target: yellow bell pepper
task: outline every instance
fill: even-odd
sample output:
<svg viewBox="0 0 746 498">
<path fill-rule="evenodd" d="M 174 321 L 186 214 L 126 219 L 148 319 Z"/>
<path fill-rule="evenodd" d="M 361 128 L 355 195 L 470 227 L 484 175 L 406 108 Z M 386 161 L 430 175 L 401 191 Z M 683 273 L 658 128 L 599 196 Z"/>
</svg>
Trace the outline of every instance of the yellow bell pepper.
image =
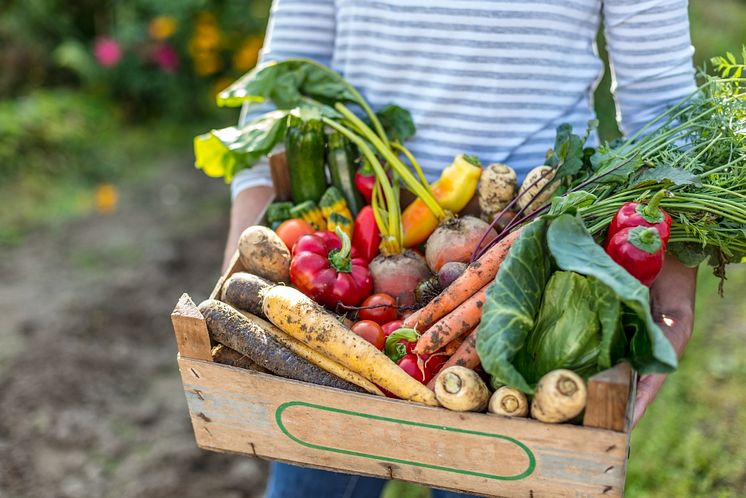
<svg viewBox="0 0 746 498">
<path fill-rule="evenodd" d="M 431 190 L 439 205 L 444 209 L 454 214 L 464 209 L 476 192 L 477 186 L 482 172 L 482 168 L 477 158 L 461 154 L 456 157 L 450 166 L 444 169 L 439 179 L 431 185 Z M 402 214 L 402 224 L 404 235 L 403 246 L 408 247 L 413 247 L 425 242 L 430 235 L 438 226 L 438 219 L 419 197 L 407 207 Z"/>
</svg>

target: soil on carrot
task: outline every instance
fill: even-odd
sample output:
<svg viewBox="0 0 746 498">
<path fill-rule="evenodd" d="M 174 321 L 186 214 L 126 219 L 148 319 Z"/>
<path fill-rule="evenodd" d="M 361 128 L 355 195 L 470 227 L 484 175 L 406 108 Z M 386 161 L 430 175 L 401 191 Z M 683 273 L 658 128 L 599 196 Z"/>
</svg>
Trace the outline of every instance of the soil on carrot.
<svg viewBox="0 0 746 498">
<path fill-rule="evenodd" d="M 0 250 L 0 404 L 0 497 L 174 497 L 251 497 L 263 495 L 267 464 L 259 460 L 204 451 L 196 447 L 176 363 L 176 348 L 169 315 L 181 293 L 187 290 L 197 303 L 207 297 L 219 273 L 227 227 L 228 193 L 224 183 L 209 180 L 189 166 L 190 157 L 178 157 L 147 182 L 120 187 L 119 205 L 113 214 L 93 215 L 28 235 L 20 246 Z"/>
</svg>

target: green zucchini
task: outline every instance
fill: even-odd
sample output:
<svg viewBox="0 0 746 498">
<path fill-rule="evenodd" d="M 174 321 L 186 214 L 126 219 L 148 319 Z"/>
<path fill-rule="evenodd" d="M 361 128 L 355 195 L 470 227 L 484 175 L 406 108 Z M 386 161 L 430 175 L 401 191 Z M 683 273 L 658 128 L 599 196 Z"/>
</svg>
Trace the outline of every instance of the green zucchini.
<svg viewBox="0 0 746 498">
<path fill-rule="evenodd" d="M 288 125 L 285 137 L 285 151 L 290 177 L 292 197 L 296 204 L 310 200 L 318 203 L 327 186 L 325 173 L 324 134 L 324 126 L 321 120 L 317 119 L 304 120 L 291 114 L 288 118 Z"/>
<path fill-rule="evenodd" d="M 335 186 L 341 191 L 353 216 L 356 216 L 365 204 L 363 199 L 354 182 L 354 178 L 357 170 L 356 160 L 358 156 L 355 146 L 343 135 L 337 131 L 333 131 L 328 137 L 327 143 L 328 147 L 327 160 L 332 183 Z"/>
</svg>

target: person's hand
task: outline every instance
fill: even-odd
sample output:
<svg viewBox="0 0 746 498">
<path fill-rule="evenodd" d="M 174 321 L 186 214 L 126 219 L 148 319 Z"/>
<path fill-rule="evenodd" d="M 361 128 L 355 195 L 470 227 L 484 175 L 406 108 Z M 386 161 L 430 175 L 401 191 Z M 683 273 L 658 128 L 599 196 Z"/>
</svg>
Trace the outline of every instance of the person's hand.
<svg viewBox="0 0 746 498">
<path fill-rule="evenodd" d="M 667 374 L 648 374 L 640 376 L 637 387 L 633 423 L 633 427 L 635 427 L 647 409 L 650 404 L 656 397 L 663 384 L 667 377 Z M 684 350 L 691 336 L 692 330 L 692 324 L 691 319 L 686 319 L 680 320 L 667 315 L 660 317 L 655 317 L 660 319 L 658 324 L 663 332 L 673 344 L 679 358 Z"/>
<path fill-rule="evenodd" d="M 670 341 L 680 359 L 692 335 L 694 315 L 694 298 L 696 286 L 696 269 L 687 268 L 675 258 L 667 256 L 662 272 L 656 280 L 651 290 L 651 296 L 653 316 L 663 332 Z M 663 374 L 647 374 L 640 377 L 638 382 L 633 421 L 633 428 L 638 423 L 650 404 L 656 397 L 667 376 Z"/>
</svg>

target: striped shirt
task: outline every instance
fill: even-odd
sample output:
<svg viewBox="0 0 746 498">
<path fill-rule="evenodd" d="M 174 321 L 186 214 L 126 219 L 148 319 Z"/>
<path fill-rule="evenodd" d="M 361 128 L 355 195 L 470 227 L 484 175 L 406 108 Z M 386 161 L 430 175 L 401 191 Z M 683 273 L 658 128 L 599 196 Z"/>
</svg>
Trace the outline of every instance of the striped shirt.
<svg viewBox="0 0 746 498">
<path fill-rule="evenodd" d="M 618 119 L 624 133 L 634 132 L 647 121 L 694 90 L 694 76 L 686 0 L 274 0 L 261 62 L 297 57 L 312 58 L 335 69 L 360 90 L 375 109 L 393 102 L 411 111 L 418 132 L 407 144 L 431 181 L 460 153 L 476 154 L 484 163 L 503 162 L 513 167 L 521 177 L 532 167 L 543 164 L 547 149 L 552 146 L 557 125 L 568 121 L 580 135 L 594 116 L 592 94 L 604 70 L 594 42 L 602 16 L 612 71 L 612 89 L 620 115 Z M 271 184 L 266 163 L 238 173 L 232 184 L 233 195 L 250 186 Z M 242 123 L 268 109 L 253 109 L 242 114 Z"/>
</svg>

